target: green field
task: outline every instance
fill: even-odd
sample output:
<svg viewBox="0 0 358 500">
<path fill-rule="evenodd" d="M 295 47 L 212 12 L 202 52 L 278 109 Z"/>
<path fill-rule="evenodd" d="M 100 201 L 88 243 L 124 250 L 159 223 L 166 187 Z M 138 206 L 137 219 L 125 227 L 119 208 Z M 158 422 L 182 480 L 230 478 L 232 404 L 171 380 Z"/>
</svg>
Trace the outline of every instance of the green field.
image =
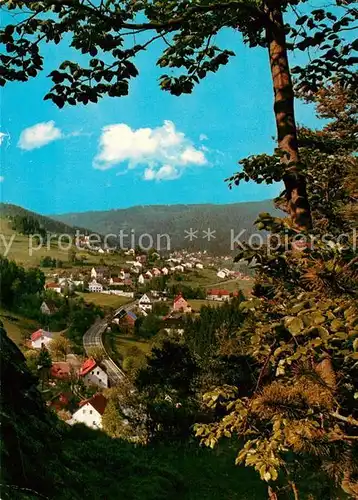
<svg viewBox="0 0 358 500">
<path fill-rule="evenodd" d="M 6 331 L 9 337 L 21 348 L 26 347 L 25 343 L 25 339 L 28 339 L 31 335 L 33 333 L 40 328 L 48 329 L 47 326 L 36 321 L 24 317 L 16 313 L 2 309 L 0 309 L 0 320 L 3 324 Z M 54 333 L 52 329 L 51 332 L 55 334 L 55 337 L 59 336 L 65 332 L 55 332 Z"/>
<path fill-rule="evenodd" d="M 241 290 L 245 295 L 247 295 L 251 293 L 254 281 L 252 280 L 227 280 L 225 281 L 220 282 L 222 283 L 217 283 L 217 287 L 216 285 L 215 288 L 222 288 L 230 292 L 233 292 L 237 290 Z"/>
<path fill-rule="evenodd" d="M 25 338 L 30 336 L 33 332 L 37 330 L 40 326 L 36 321 L 25 318 L 15 313 L 0 309 L 0 320 L 3 324 L 6 331 L 9 337 L 20 347 L 23 343 Z"/>
<path fill-rule="evenodd" d="M 133 299 L 125 297 L 118 296 L 99 293 L 83 293 L 77 292 L 78 296 L 82 297 L 87 303 L 93 303 L 101 307 L 107 307 L 118 308 L 123 305 L 133 301 Z"/>
<path fill-rule="evenodd" d="M 194 288 L 201 287 L 203 288 L 208 286 L 212 283 L 218 281 L 215 270 L 209 268 L 201 270 L 192 270 L 180 275 L 184 279 L 178 280 L 173 277 L 169 280 L 168 285 L 178 285 L 189 286 Z"/>
<path fill-rule="evenodd" d="M 41 259 L 47 256 L 63 261 L 65 267 L 69 267 L 75 269 L 83 266 L 73 265 L 68 261 L 68 250 L 58 248 L 58 242 L 54 240 L 49 244 L 44 244 L 42 248 L 38 249 L 36 241 L 33 242 L 33 249 L 31 253 L 31 236 L 22 235 L 14 231 L 11 227 L 10 221 L 4 217 L 0 217 L 0 233 L 2 236 L 0 239 L 0 254 L 26 267 L 39 266 Z M 116 254 L 93 254 L 81 249 L 77 251 L 77 255 L 87 257 L 84 266 L 98 265 L 103 259 L 106 265 L 122 265 L 126 261 L 123 257 Z M 63 248 L 66 248 L 66 244 L 63 242 Z M 7 247 L 11 247 L 7 253 L 6 252 Z"/>
<path fill-rule="evenodd" d="M 141 350 L 144 354 L 148 354 L 151 349 L 151 344 L 148 342 L 142 341 L 130 336 L 126 335 L 118 335 L 115 337 L 116 343 L 116 348 L 117 352 L 121 353 L 124 359 L 128 355 L 131 347 L 136 347 Z"/>
<path fill-rule="evenodd" d="M 49 249 L 45 248 L 38 251 L 33 250 L 33 254 L 31 257 L 30 241 L 32 240 L 27 236 L 21 235 L 12 230 L 9 220 L 0 217 L 0 232 L 3 236 L 0 240 L 0 253 L 8 258 L 14 260 L 18 263 L 23 265 L 26 267 L 39 265 L 41 258 L 48 255 L 52 258 L 63 260 L 65 263 L 68 259 L 68 252 L 59 249 L 57 246 L 51 245 Z M 6 245 L 10 245 L 10 249 L 6 255 L 5 255 L 6 247 L 4 243 L 4 238 Z M 36 247 L 35 241 L 32 247 Z"/>
<path fill-rule="evenodd" d="M 140 350 L 143 355 L 149 354 L 151 350 L 151 343 L 144 340 L 140 340 L 134 337 L 129 334 L 118 333 L 113 332 L 103 336 L 103 340 L 105 348 L 108 354 L 112 357 L 114 361 L 121 365 L 126 358 L 131 356 L 135 353 L 131 353 L 131 348 L 136 348 Z M 137 353 L 133 356 L 137 357 Z"/>
<path fill-rule="evenodd" d="M 235 279 L 225 279 L 221 280 L 217 276 L 217 270 L 206 268 L 206 269 L 189 271 L 184 275 L 182 280 L 171 278 L 168 284 L 170 285 L 189 286 L 193 288 L 203 288 L 207 289 L 214 288 L 223 288 L 231 292 L 241 289 L 246 296 L 250 293 L 253 285 L 253 280 L 248 281 Z"/>
<path fill-rule="evenodd" d="M 199 312 L 201 308 L 206 306 L 217 307 L 221 306 L 225 302 L 223 301 L 216 301 L 208 300 L 202 299 L 204 300 L 198 299 L 191 299 L 193 300 L 188 300 L 188 302 L 194 312 Z"/>
</svg>

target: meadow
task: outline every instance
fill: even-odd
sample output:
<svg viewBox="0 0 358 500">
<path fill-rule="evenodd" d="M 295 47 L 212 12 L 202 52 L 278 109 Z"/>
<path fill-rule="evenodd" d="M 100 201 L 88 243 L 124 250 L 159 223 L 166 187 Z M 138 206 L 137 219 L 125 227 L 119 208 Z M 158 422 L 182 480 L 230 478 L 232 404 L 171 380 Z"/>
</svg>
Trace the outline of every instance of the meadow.
<svg viewBox="0 0 358 500">
<path fill-rule="evenodd" d="M 77 295 L 81 297 L 88 303 L 93 303 L 98 306 L 106 308 L 112 308 L 116 309 L 134 300 L 130 298 L 114 295 L 99 293 L 87 293 L 77 292 Z"/>
</svg>

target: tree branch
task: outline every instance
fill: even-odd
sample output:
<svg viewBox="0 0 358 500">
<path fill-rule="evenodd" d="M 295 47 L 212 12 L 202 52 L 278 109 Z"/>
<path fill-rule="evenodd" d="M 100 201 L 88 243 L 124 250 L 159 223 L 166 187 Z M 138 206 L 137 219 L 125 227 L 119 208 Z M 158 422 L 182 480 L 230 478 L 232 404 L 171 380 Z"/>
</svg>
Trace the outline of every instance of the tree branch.
<svg viewBox="0 0 358 500">
<path fill-rule="evenodd" d="M 356 426 L 358 427 L 358 420 L 357 420 L 352 417 L 346 417 L 342 415 L 340 415 L 337 411 L 335 412 L 331 412 L 330 415 L 335 418 L 351 425 Z"/>
<path fill-rule="evenodd" d="M 122 28 L 138 30 L 159 30 L 163 29 L 174 28 L 188 21 L 194 15 L 200 13 L 216 12 L 228 9 L 240 9 L 261 20 L 265 26 L 271 23 L 266 14 L 253 5 L 247 4 L 242 1 L 234 1 L 222 3 L 214 3 L 206 5 L 197 5 L 186 10 L 185 14 L 162 22 L 155 22 L 133 23 L 124 22 L 120 17 L 113 12 L 109 15 L 104 14 L 100 9 L 91 7 L 90 5 L 79 4 L 78 0 L 45 0 L 45 3 L 50 6 L 56 3 L 70 7 L 82 9 L 106 22 L 115 25 L 116 28 Z"/>
</svg>

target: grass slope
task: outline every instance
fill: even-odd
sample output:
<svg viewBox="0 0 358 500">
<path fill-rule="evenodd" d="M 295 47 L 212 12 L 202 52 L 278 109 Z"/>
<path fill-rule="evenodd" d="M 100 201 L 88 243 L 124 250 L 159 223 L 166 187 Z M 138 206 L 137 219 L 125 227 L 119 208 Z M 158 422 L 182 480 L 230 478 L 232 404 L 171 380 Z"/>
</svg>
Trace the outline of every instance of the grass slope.
<svg viewBox="0 0 358 500">
<path fill-rule="evenodd" d="M 63 261 L 65 267 L 69 267 L 80 270 L 81 266 L 73 265 L 69 263 L 68 256 L 68 250 L 60 249 L 55 239 L 51 240 L 50 245 L 45 244 L 42 248 L 38 249 L 34 240 L 32 255 L 30 250 L 31 244 L 31 238 L 25 235 L 21 235 L 12 229 L 10 220 L 5 217 L 0 217 L 0 255 L 4 256 L 11 260 L 15 260 L 19 264 L 28 267 L 39 266 L 40 262 L 42 258 L 48 256 L 54 259 L 58 259 Z M 85 266 L 90 267 L 100 264 L 102 258 L 107 265 L 123 266 L 125 262 L 124 258 L 114 254 L 103 255 L 90 253 L 82 249 L 77 251 L 77 255 L 86 257 Z M 11 249 L 7 253 L 7 246 Z"/>
<path fill-rule="evenodd" d="M 68 251 L 62 250 L 53 242 L 48 248 L 45 246 L 39 250 L 33 251 L 31 256 L 30 246 L 31 247 L 30 239 L 28 236 L 19 234 L 12 229 L 10 220 L 2 217 L 0 219 L 0 232 L 2 236 L 0 240 L 0 254 L 25 266 L 26 267 L 39 265 L 41 259 L 45 256 L 49 256 L 54 259 L 59 259 L 65 262 L 68 260 Z M 10 244 L 10 249 L 6 254 L 6 247 Z M 34 241 L 33 248 L 36 248 L 36 244 Z"/>
<path fill-rule="evenodd" d="M 3 324 L 6 331 L 9 337 L 17 346 L 21 346 L 23 344 L 25 337 L 29 337 L 33 332 L 37 330 L 40 326 L 36 321 L 25 318 L 22 316 L 15 313 L 0 309 L 0 320 Z"/>
<path fill-rule="evenodd" d="M 10 204 L 6 203 L 0 203 L 0 213 L 1 217 L 13 217 L 17 215 L 24 217 L 31 217 L 38 220 L 40 224 L 47 232 L 59 234 L 69 234 L 73 236 L 78 228 L 82 233 L 88 233 L 88 230 L 80 227 L 76 227 L 71 225 L 37 213 L 26 209 L 17 205 Z"/>
<path fill-rule="evenodd" d="M 93 303 L 101 307 L 110 307 L 115 309 L 120 307 L 134 300 L 129 298 L 113 295 L 98 293 L 82 293 L 78 292 L 78 295 L 82 297 L 87 303 Z"/>
</svg>

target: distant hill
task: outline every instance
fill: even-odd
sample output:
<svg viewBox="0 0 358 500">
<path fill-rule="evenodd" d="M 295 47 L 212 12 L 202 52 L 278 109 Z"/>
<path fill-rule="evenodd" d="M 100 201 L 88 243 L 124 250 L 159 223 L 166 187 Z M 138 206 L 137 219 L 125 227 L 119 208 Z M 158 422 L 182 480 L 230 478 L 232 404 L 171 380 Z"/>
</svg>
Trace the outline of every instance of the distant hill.
<svg viewBox="0 0 358 500">
<path fill-rule="evenodd" d="M 67 234 L 74 235 L 77 229 L 81 231 L 81 233 L 87 232 L 89 231 L 80 227 L 76 227 L 64 222 L 36 213 L 19 206 L 11 204 L 5 203 L 0 203 L 0 217 L 4 218 L 9 217 L 11 218 L 16 216 L 27 217 L 31 217 L 38 220 L 40 224 L 47 232 L 57 234 Z"/>
<path fill-rule="evenodd" d="M 158 235 L 169 234 L 172 249 L 184 248 L 196 250 L 207 250 L 214 253 L 229 254 L 231 243 L 231 229 L 235 236 L 243 230 L 242 241 L 247 240 L 256 230 L 254 223 L 259 213 L 268 212 L 278 215 L 283 213 L 274 208 L 272 200 L 240 203 L 223 205 L 211 204 L 138 206 L 130 208 L 105 211 L 92 211 L 80 213 L 71 213 L 51 216 L 52 218 L 72 226 L 88 227 L 102 235 L 113 233 L 117 235 L 122 229 L 126 234 L 134 230 L 136 244 L 140 235 L 147 233 L 153 237 L 155 244 Z M 215 232 L 215 237 L 209 242 L 203 237 L 208 229 Z M 191 242 L 186 237 L 191 228 L 198 232 Z M 129 238 L 123 240 L 125 246 L 131 246 Z M 147 246 L 148 238 L 143 238 L 143 244 Z M 164 237 L 161 242 L 165 243 Z"/>
<path fill-rule="evenodd" d="M 0 240 L 0 254 L 14 260 L 18 263 L 26 267 L 39 265 L 42 258 L 48 256 L 54 259 L 67 263 L 68 261 L 68 250 L 60 248 L 56 239 L 51 241 L 49 246 L 47 242 L 42 247 L 37 249 L 37 244 L 35 243 L 35 251 L 30 251 L 31 238 L 19 232 L 13 228 L 12 218 L 16 216 L 29 217 L 36 219 L 44 230 L 49 233 L 59 235 L 67 235 L 74 236 L 77 228 L 65 223 L 50 218 L 28 210 L 16 205 L 0 203 L 0 232 L 2 237 Z M 89 262 L 98 263 L 100 259 L 100 255 L 87 256 Z M 85 234 L 91 231 L 79 228 L 80 234 Z M 82 256 L 86 254 L 86 251 L 81 251 Z M 9 244 L 9 249 L 6 248 Z"/>
</svg>

